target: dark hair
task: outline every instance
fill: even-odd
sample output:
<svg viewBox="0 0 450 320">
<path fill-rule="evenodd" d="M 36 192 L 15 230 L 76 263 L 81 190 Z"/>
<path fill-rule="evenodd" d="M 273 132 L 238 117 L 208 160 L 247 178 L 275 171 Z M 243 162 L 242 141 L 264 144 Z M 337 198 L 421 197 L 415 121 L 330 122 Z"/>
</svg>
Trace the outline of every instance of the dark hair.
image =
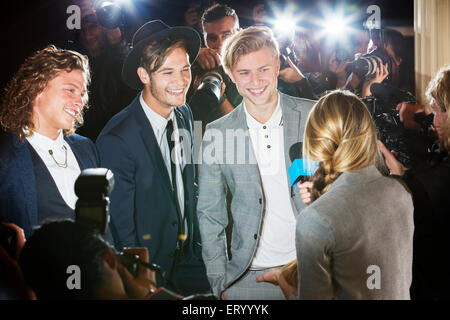
<svg viewBox="0 0 450 320">
<path fill-rule="evenodd" d="M 31 136 L 34 128 L 32 120 L 33 108 L 33 104 L 36 96 L 44 90 L 49 82 L 56 77 L 63 71 L 69 72 L 73 70 L 80 70 L 84 73 L 87 86 L 90 81 L 90 73 L 88 59 L 86 56 L 72 50 L 59 49 L 51 45 L 28 57 L 13 77 L 7 86 L 0 107 L 0 125 L 5 131 L 9 131 L 18 135 L 21 140 L 26 136 Z M 64 135 L 70 135 L 75 132 L 75 129 L 83 123 L 82 113 L 80 113 L 76 119 L 74 127 L 70 130 L 64 130 Z M 87 104 L 87 92 L 83 100 Z M 25 128 L 29 130 L 26 135 L 23 131 Z"/>
<path fill-rule="evenodd" d="M 36 294 L 38 299 L 98 299 L 98 290 L 104 281 L 103 254 L 109 247 L 97 232 L 78 224 L 71 220 L 61 220 L 44 223 L 40 228 L 35 230 L 25 244 L 20 256 L 19 261 L 25 280 L 29 284 Z M 71 274 L 66 272 L 71 265 L 79 266 L 81 273 L 81 289 L 70 290 L 67 285 L 67 281 Z"/>
<path fill-rule="evenodd" d="M 187 52 L 187 42 L 182 38 L 167 37 L 169 38 L 160 39 L 160 40 L 153 41 L 149 44 L 143 49 L 140 64 L 149 74 L 158 70 L 163 64 L 165 60 L 172 50 L 179 48 L 184 48 Z"/>
<path fill-rule="evenodd" d="M 405 37 L 399 31 L 392 29 L 385 29 L 383 32 L 383 40 L 385 45 L 391 44 L 393 50 L 396 56 L 401 57 L 403 60 L 407 55 L 407 51 L 406 53 L 407 48 L 406 41 Z"/>
<path fill-rule="evenodd" d="M 207 23 L 217 21 L 221 19 L 229 16 L 233 18 L 235 22 L 235 26 L 236 24 L 238 29 L 239 25 L 239 20 L 235 10 L 226 5 L 222 4 L 216 4 L 212 6 L 205 10 L 201 18 L 202 26 L 204 30 L 204 24 Z"/>
</svg>

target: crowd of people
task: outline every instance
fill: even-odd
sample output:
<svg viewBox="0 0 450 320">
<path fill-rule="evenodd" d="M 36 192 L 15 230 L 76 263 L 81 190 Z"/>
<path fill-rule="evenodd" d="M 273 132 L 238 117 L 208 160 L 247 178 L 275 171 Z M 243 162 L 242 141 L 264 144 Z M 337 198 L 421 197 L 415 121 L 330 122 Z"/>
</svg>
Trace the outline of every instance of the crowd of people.
<svg viewBox="0 0 450 320">
<path fill-rule="evenodd" d="M 49 46 L 34 53 L 22 64 L 4 91 L 0 107 L 0 199 L 0 299 L 179 299 L 193 295 L 226 300 L 344 299 L 447 299 L 450 280 L 445 271 L 446 233 L 449 229 L 450 141 L 450 65 L 440 70 L 427 86 L 428 105 L 403 101 L 390 107 L 399 119 L 400 134 L 415 132 L 431 135 L 434 142 L 427 159 L 412 163 L 402 161 L 403 150 L 391 149 L 390 140 L 380 141 L 379 122 L 367 102 L 377 98 L 373 83 L 385 85 L 384 89 L 414 91 L 404 67 L 408 59 L 402 34 L 386 28 L 379 39 L 373 39 L 363 30 L 346 57 L 338 48 L 326 54 L 310 35 L 298 32 L 288 45 L 299 59 L 284 54 L 286 47 L 267 25 L 263 4 L 254 8 L 254 25 L 241 29 L 235 9 L 218 3 L 198 14 L 198 6 L 187 8 L 184 26 L 169 26 L 159 19 L 147 22 L 134 33 L 131 47 L 125 44 L 120 28 L 103 30 L 93 11 L 84 16 L 78 51 Z M 115 184 L 109 197 L 110 220 L 106 234 L 74 221 L 77 198 L 74 185 L 82 169 L 103 167 L 112 170 Z M 318 165 L 313 174 L 293 183 L 290 168 L 296 158 L 314 159 Z M 377 58 L 371 74 L 362 74 L 355 68 L 355 60 L 374 50 Z M 126 266 L 120 252 L 132 254 L 139 265 L 134 275 Z M 417 122 L 418 115 L 433 119 L 426 129 Z M 208 86 L 218 99 L 207 99 L 200 89 Z M 80 286 L 67 270 L 79 270 Z M 196 121 L 201 121 L 201 134 L 196 133 Z"/>
</svg>

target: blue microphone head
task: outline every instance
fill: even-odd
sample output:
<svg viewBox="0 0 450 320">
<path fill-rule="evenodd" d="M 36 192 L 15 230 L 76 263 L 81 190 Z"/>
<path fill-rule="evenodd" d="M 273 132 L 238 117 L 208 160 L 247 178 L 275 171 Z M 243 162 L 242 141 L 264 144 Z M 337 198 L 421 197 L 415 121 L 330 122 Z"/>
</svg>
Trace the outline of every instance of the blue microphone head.
<svg viewBox="0 0 450 320">
<path fill-rule="evenodd" d="M 295 159 L 289 168 L 289 175 L 291 186 L 293 186 L 296 184 L 306 176 L 312 176 L 317 168 L 318 168 L 318 162 L 317 160 L 305 159 Z"/>
</svg>

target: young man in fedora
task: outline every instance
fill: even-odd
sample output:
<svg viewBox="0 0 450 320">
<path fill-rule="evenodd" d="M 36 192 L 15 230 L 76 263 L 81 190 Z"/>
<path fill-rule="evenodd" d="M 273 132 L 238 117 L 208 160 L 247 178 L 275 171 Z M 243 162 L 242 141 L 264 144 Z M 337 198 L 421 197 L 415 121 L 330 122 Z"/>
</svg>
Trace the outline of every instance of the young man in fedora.
<svg viewBox="0 0 450 320">
<path fill-rule="evenodd" d="M 125 59 L 122 72 L 123 80 L 132 88 L 142 90 L 131 104 L 111 119 L 99 135 L 97 142 L 101 165 L 112 170 L 115 176 L 115 186 L 110 198 L 111 229 L 115 245 L 119 249 L 126 247 L 148 247 L 151 262 L 160 265 L 165 272 L 169 282 L 158 276 L 157 281 L 159 286 L 163 285 L 182 294 L 204 293 L 210 290 L 201 256 L 200 240 L 196 212 L 195 170 L 193 162 L 193 120 L 191 110 L 184 102 L 191 80 L 190 66 L 196 58 L 200 47 L 200 37 L 196 31 L 187 27 L 169 27 L 158 19 L 145 23 L 133 36 L 133 48 Z"/>
</svg>

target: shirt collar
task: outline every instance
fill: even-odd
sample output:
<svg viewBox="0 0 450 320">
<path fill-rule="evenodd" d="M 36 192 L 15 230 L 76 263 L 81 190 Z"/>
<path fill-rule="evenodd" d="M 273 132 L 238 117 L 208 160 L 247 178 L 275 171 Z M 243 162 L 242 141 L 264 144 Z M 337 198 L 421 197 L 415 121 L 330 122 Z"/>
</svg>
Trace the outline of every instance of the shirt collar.
<svg viewBox="0 0 450 320">
<path fill-rule="evenodd" d="M 54 140 L 48 137 L 37 132 L 33 132 L 33 136 L 27 137 L 27 140 L 31 143 L 32 143 L 45 150 L 60 148 L 64 145 L 66 144 L 62 130 L 60 130 L 58 137 Z"/>
<path fill-rule="evenodd" d="M 167 119 L 163 117 L 157 113 L 147 105 L 143 98 L 142 91 L 139 98 L 142 107 L 145 113 L 153 128 L 158 130 L 159 131 L 164 131 L 167 125 L 169 119 L 172 119 L 173 122 L 175 122 L 174 117 L 174 108 L 172 108 L 172 110 Z"/>
<path fill-rule="evenodd" d="M 258 121 L 251 116 L 248 112 L 244 101 L 244 108 L 246 116 L 247 126 L 248 124 L 249 129 L 258 129 L 264 126 L 271 128 L 279 127 L 281 125 L 282 121 L 282 112 L 280 104 L 280 96 L 278 92 L 278 100 L 276 108 L 271 117 L 267 122 L 263 123 L 258 122 Z"/>
</svg>

